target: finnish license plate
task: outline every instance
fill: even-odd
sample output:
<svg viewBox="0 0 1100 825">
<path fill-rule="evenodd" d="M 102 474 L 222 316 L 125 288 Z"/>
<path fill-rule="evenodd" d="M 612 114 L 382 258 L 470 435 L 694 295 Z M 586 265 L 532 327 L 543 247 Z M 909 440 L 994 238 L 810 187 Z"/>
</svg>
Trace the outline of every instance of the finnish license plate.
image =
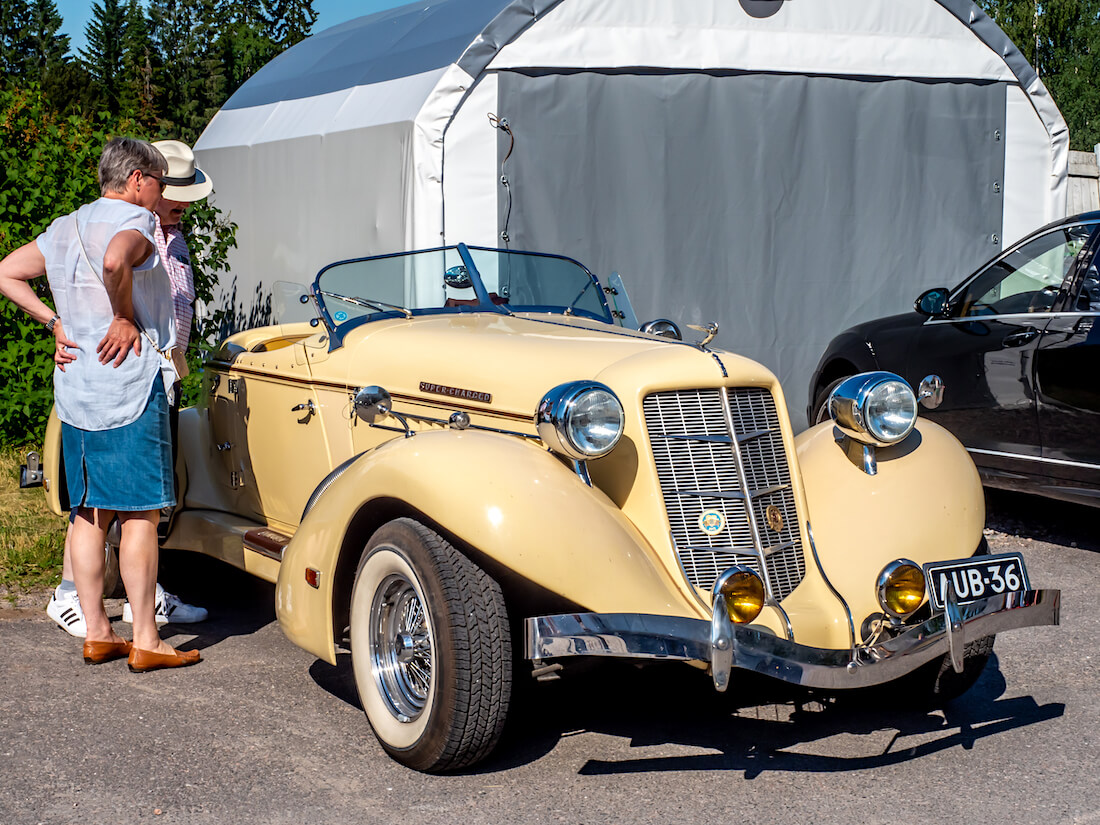
<svg viewBox="0 0 1100 825">
<path fill-rule="evenodd" d="M 1007 592 L 1029 590 L 1030 586 L 1023 558 L 1019 553 L 982 556 L 963 560 L 930 563 L 923 566 L 933 607 L 940 610 L 944 609 L 946 593 L 949 587 L 953 589 L 958 604 L 965 604 Z"/>
</svg>

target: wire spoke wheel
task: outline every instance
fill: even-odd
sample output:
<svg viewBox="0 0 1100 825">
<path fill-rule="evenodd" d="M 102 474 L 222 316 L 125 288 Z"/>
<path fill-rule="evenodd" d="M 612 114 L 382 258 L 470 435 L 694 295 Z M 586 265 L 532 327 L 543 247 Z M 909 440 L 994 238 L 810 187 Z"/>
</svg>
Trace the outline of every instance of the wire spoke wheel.
<svg viewBox="0 0 1100 825">
<path fill-rule="evenodd" d="M 370 539 L 360 561 L 352 591 L 350 623 L 352 666 L 362 707 L 381 746 L 396 760 L 416 770 L 437 772 L 467 767 L 485 758 L 500 739 L 510 701 L 512 670 L 510 630 L 503 595 L 497 582 L 436 532 L 411 519 L 401 518 L 381 526 Z"/>
<path fill-rule="evenodd" d="M 401 721 L 410 721 L 421 713 L 429 696 L 433 666 L 431 628 L 420 597 L 411 582 L 403 576 L 395 574 L 387 577 L 376 592 L 371 611 L 371 658 L 377 684 L 386 698 L 391 712 Z"/>
</svg>

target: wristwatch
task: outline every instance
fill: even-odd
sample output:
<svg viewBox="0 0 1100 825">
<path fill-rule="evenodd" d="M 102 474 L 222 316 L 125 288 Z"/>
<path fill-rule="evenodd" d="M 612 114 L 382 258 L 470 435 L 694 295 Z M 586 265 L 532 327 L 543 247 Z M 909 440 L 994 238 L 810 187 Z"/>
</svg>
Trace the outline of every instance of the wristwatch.
<svg viewBox="0 0 1100 825">
<path fill-rule="evenodd" d="M 60 319 L 59 315 L 54 314 L 52 318 L 47 322 L 45 324 L 47 331 L 52 332 L 55 325 Z"/>
</svg>

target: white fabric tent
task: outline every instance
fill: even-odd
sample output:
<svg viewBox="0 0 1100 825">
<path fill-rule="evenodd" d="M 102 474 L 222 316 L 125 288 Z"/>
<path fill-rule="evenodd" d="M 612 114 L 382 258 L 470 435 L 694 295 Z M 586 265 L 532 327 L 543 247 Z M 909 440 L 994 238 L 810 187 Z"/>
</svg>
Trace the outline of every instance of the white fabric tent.
<svg viewBox="0 0 1100 825">
<path fill-rule="evenodd" d="M 1001 30 L 969 0 L 424 0 L 321 31 L 276 58 L 244 85 L 212 120 L 195 149 L 216 183 L 215 202 L 240 225 L 226 297 L 242 319 L 262 319 L 275 281 L 310 282 L 320 266 L 341 259 L 463 242 L 571 255 L 601 276 L 621 272 L 641 319 L 666 316 L 681 323 L 720 322 L 717 344 L 762 361 L 782 378 L 796 427 L 802 424 L 808 378 L 829 338 L 854 322 L 906 309 L 921 289 L 956 282 L 1009 242 L 1065 212 L 1068 151 L 1067 127 L 1038 77 Z"/>
</svg>

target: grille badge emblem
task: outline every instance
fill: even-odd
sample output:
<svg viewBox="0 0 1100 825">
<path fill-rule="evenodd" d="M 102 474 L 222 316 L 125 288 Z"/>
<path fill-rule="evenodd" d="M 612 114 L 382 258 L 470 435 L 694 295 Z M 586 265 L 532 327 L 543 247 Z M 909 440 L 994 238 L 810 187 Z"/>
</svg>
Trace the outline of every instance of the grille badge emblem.
<svg viewBox="0 0 1100 825">
<path fill-rule="evenodd" d="M 721 532 L 724 527 L 724 517 L 721 512 L 714 510 L 708 510 L 703 512 L 699 518 L 698 523 L 699 529 L 704 533 L 708 535 L 715 535 Z"/>
<path fill-rule="evenodd" d="M 779 508 L 774 505 L 768 505 L 765 511 L 765 519 L 767 524 L 770 529 L 777 533 L 781 531 L 784 525 L 784 521 L 782 513 Z"/>
</svg>

